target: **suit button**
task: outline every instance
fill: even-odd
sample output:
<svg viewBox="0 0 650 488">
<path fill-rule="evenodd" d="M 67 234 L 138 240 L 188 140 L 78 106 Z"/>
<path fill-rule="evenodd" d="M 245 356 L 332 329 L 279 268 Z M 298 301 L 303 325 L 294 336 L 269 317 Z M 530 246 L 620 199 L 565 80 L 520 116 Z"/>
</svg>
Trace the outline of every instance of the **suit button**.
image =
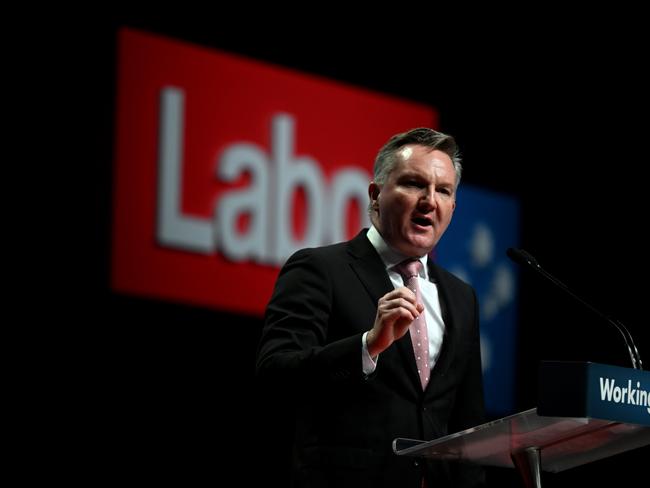
<svg viewBox="0 0 650 488">
<path fill-rule="evenodd" d="M 417 467 L 419 466 L 419 461 L 417 460 L 416 459 L 413 463 L 414 466 Z"/>
</svg>

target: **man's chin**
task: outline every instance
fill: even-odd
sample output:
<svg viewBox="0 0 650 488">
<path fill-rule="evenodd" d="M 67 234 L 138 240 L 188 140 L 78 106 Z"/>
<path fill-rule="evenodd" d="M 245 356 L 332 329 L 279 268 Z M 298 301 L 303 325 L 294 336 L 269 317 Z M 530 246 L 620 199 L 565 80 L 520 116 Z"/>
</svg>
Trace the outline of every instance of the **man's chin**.
<svg viewBox="0 0 650 488">
<path fill-rule="evenodd" d="M 435 240 L 432 238 L 423 239 L 419 238 L 420 239 L 411 239 L 408 243 L 404 243 L 402 252 L 409 256 L 423 256 L 429 253 L 434 248 L 435 244 Z"/>
</svg>

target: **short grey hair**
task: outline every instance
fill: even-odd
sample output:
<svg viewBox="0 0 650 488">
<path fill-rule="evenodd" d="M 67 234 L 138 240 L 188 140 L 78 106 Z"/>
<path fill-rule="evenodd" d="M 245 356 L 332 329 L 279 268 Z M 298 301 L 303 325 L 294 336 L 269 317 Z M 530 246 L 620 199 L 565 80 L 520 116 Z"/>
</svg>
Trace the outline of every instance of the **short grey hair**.
<svg viewBox="0 0 650 488">
<path fill-rule="evenodd" d="M 388 141 L 380 150 L 377 155 L 374 166 L 374 182 L 378 184 L 384 184 L 389 175 L 394 168 L 397 162 L 397 153 L 404 146 L 411 144 L 416 144 L 445 152 L 450 157 L 453 164 L 456 175 L 456 189 L 460 182 L 462 172 L 462 168 L 460 152 L 456 142 L 452 136 L 427 128 L 416 128 L 403 133 L 399 133 L 391 137 Z"/>
</svg>

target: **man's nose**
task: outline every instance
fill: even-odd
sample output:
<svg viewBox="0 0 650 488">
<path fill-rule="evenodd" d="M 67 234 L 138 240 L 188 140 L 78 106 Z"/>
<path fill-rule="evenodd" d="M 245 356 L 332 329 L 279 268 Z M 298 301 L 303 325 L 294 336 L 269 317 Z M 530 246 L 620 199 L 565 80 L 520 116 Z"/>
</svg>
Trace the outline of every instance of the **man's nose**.
<svg viewBox="0 0 650 488">
<path fill-rule="evenodd" d="M 422 196 L 420 200 L 420 204 L 428 209 L 436 209 L 438 204 L 436 194 L 435 188 L 425 188 L 423 192 Z"/>
</svg>

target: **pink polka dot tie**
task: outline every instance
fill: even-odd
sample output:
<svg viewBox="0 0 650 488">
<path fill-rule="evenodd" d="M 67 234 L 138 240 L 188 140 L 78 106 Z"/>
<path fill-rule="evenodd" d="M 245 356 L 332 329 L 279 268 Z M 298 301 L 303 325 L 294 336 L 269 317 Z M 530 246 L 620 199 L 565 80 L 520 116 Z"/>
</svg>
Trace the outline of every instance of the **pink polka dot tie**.
<svg viewBox="0 0 650 488">
<path fill-rule="evenodd" d="M 430 374 L 428 334 L 424 311 L 411 324 L 409 330 L 414 351 L 418 372 L 423 390 L 424 390 L 429 380 Z M 417 303 L 423 303 L 418 282 L 418 277 L 422 264 L 420 260 L 409 260 L 398 264 L 395 268 L 402 276 L 404 281 L 404 285 L 414 292 L 416 296 Z"/>
</svg>

